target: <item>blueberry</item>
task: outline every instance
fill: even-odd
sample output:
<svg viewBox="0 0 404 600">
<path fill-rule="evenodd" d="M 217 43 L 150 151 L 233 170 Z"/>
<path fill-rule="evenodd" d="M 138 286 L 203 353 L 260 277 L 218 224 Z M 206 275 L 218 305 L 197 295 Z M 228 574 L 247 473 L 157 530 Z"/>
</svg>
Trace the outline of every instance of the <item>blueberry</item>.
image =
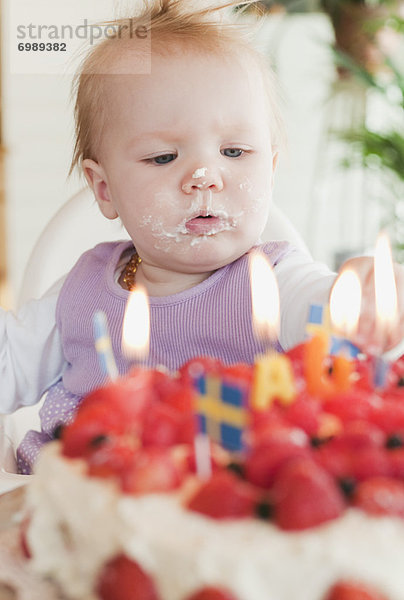
<svg viewBox="0 0 404 600">
<path fill-rule="evenodd" d="M 354 494 L 357 484 L 355 480 L 353 478 L 349 477 L 343 477 L 345 478 L 340 478 L 338 481 L 339 487 L 346 497 L 350 498 Z"/>
<path fill-rule="evenodd" d="M 244 478 L 245 474 L 244 467 L 242 464 L 234 462 L 230 462 L 227 466 L 226 468 L 242 479 Z"/>
<path fill-rule="evenodd" d="M 65 426 L 61 423 L 54 428 L 53 433 L 53 438 L 56 439 L 61 439 L 64 427 Z"/>
<path fill-rule="evenodd" d="M 385 444 L 386 448 L 390 449 L 394 449 L 402 447 L 404 443 L 403 437 L 399 434 L 391 434 L 387 439 Z"/>
<path fill-rule="evenodd" d="M 96 448 L 103 445 L 109 441 L 109 439 L 108 435 L 104 434 L 99 434 L 101 435 L 96 436 L 92 439 L 90 441 L 89 445 L 94 448 Z"/>
<path fill-rule="evenodd" d="M 272 518 L 273 514 L 273 507 L 267 499 L 266 499 L 259 501 L 255 507 L 255 513 L 257 517 L 258 518 L 264 520 L 269 520 Z"/>
<path fill-rule="evenodd" d="M 310 443 L 313 448 L 318 448 L 329 442 L 333 437 L 334 436 L 321 437 L 317 436 L 313 436 L 310 440 Z"/>
</svg>

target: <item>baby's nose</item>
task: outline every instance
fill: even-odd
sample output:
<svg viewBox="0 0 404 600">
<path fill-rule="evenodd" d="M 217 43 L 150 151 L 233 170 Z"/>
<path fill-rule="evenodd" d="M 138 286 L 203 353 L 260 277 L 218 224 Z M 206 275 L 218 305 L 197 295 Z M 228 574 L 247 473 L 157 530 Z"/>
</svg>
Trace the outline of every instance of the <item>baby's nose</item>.
<svg viewBox="0 0 404 600">
<path fill-rule="evenodd" d="M 189 194 L 197 190 L 204 190 L 209 189 L 212 191 L 221 191 L 223 188 L 223 182 L 221 174 L 219 170 L 205 167 L 199 167 L 185 176 L 182 183 L 182 189 L 185 193 Z"/>
</svg>

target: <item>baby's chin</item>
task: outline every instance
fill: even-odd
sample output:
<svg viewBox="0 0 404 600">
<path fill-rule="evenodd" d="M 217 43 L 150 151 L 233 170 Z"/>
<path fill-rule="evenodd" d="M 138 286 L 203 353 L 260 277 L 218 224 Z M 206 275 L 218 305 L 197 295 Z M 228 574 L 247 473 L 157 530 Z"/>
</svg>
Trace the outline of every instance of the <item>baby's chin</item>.
<svg viewBox="0 0 404 600">
<path fill-rule="evenodd" d="M 181 269 L 183 273 L 192 273 L 214 271 L 238 259 L 251 249 L 257 242 L 246 244 L 239 244 L 232 240 L 225 240 L 215 241 L 211 239 L 207 239 L 203 236 L 199 236 L 191 239 L 181 248 L 177 247 L 174 251 L 170 251 L 170 261 L 162 259 L 175 270 Z"/>
<path fill-rule="evenodd" d="M 198 234 L 191 232 L 177 232 L 173 234 L 165 232 L 153 232 L 147 243 L 148 249 L 147 253 L 154 264 L 158 264 L 165 269 L 186 273 L 192 273 L 213 271 L 238 259 L 257 244 L 261 231 L 251 227 L 247 232 L 236 227 L 229 230 L 224 230 L 216 233 Z"/>
</svg>

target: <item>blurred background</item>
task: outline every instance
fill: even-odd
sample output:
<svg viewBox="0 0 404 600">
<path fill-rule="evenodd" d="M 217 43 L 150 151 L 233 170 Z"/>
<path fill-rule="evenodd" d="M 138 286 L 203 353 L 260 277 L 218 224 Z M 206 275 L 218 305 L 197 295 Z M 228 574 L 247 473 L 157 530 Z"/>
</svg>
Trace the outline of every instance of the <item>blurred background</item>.
<svg viewBox="0 0 404 600">
<path fill-rule="evenodd" d="M 388 227 L 396 260 L 404 262 L 404 2 L 397 0 L 286 0 L 282 2 L 257 2 L 243 18 L 253 19 L 257 10 L 263 15 L 256 42 L 266 54 L 277 73 L 281 84 L 288 143 L 282 154 L 275 182 L 274 199 L 302 235 L 314 257 L 335 269 L 348 256 L 371 250 L 380 227 Z M 22 0 L 0 0 L 1 37 L 0 216 L 0 301 L 3 306 L 14 307 L 28 258 L 44 226 L 68 198 L 84 185 L 77 175 L 67 178 L 73 145 L 73 108 L 70 98 L 72 75 L 68 73 L 22 73 L 11 66 L 9 44 L 17 44 L 10 23 L 11 4 Z M 88 16 L 83 14 L 83 2 L 70 0 L 69 11 L 94 22 L 114 16 L 121 3 L 117 0 L 97 0 Z M 31 6 L 38 4 L 43 0 L 31 0 Z"/>
</svg>

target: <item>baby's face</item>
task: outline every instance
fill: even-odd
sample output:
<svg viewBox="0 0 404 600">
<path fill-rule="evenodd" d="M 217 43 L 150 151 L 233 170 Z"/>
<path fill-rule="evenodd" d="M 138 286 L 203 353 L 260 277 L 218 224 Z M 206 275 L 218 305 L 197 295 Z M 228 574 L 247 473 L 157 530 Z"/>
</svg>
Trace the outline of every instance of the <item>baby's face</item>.
<svg viewBox="0 0 404 600">
<path fill-rule="evenodd" d="M 266 223 L 272 188 L 274 157 L 271 144 L 268 110 L 261 76 L 258 67 L 250 61 L 228 60 L 222 63 L 214 56 L 190 52 L 153 57 L 152 74 L 139 76 L 115 76 L 116 81 L 107 84 L 107 122 L 100 151 L 99 168 L 104 184 L 100 186 L 99 203 L 102 211 L 109 218 L 120 217 L 143 260 L 170 270 L 190 273 L 214 270 L 240 257 L 258 241 Z"/>
</svg>

